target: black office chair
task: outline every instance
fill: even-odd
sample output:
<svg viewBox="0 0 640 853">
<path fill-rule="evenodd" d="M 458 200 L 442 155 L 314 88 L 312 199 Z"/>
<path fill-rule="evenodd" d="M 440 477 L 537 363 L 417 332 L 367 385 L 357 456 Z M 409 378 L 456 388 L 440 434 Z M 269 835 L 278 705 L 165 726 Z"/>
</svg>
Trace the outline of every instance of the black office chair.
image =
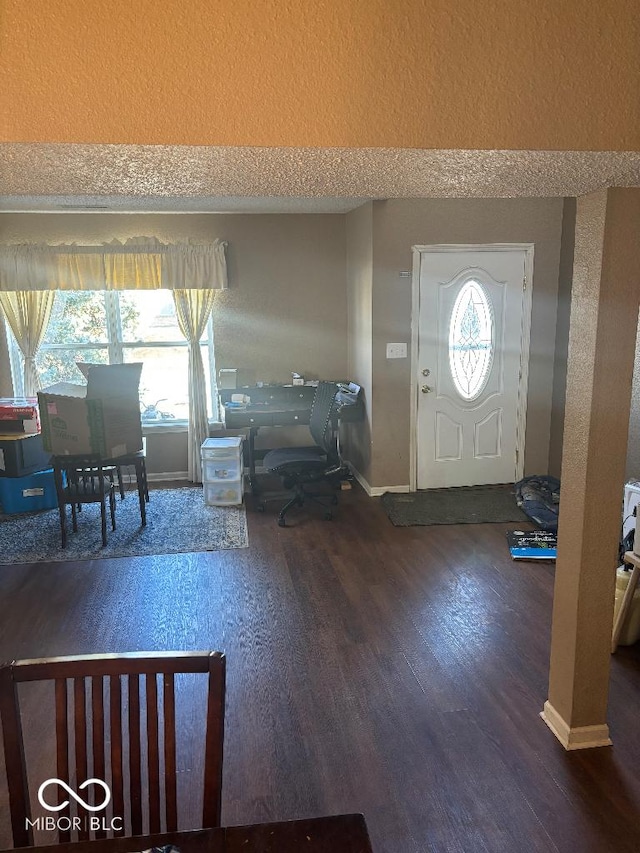
<svg viewBox="0 0 640 853">
<path fill-rule="evenodd" d="M 274 449 L 265 454 L 263 462 L 265 469 L 282 477 L 284 487 L 289 490 L 293 490 L 293 494 L 278 514 L 278 524 L 282 527 L 286 526 L 285 516 L 295 506 L 301 506 L 308 500 L 320 505 L 325 509 L 324 519 L 331 520 L 333 516 L 329 506 L 337 504 L 335 488 L 339 479 L 347 473 L 339 458 L 338 445 L 332 418 L 334 403 L 339 389 L 337 383 L 327 382 L 319 382 L 311 408 L 309 428 L 316 445 L 312 447 L 290 447 Z M 335 487 L 332 493 L 309 491 L 306 487 L 312 483 L 318 483 L 324 480 L 331 483 Z"/>
</svg>

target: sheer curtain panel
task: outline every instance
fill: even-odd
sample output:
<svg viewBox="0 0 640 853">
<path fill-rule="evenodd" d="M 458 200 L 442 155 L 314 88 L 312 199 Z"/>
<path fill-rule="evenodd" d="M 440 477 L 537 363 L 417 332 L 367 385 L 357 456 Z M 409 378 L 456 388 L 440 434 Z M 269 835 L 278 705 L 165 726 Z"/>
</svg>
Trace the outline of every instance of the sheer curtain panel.
<svg viewBox="0 0 640 853">
<path fill-rule="evenodd" d="M 14 292 L 0 292 L 0 303 L 18 345 L 24 357 L 24 396 L 34 396 L 40 387 L 35 361 L 38 350 L 45 336 L 55 298 L 55 292 L 48 291 Z"/>
<path fill-rule="evenodd" d="M 188 478 L 193 482 L 202 482 L 202 475 L 200 449 L 203 442 L 208 436 L 208 419 L 205 375 L 201 352 L 200 340 L 203 334 L 214 304 L 215 290 L 185 290 L 181 289 L 172 291 L 179 326 L 189 345 L 188 376 L 189 408 L 188 447 Z"/>
</svg>

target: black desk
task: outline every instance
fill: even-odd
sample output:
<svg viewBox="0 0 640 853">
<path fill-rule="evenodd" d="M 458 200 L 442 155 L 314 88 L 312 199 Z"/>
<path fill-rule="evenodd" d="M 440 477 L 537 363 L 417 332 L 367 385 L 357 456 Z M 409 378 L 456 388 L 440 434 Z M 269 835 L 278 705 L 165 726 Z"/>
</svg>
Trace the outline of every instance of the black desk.
<svg viewBox="0 0 640 853">
<path fill-rule="evenodd" d="M 246 459 L 252 493 L 257 495 L 258 489 L 255 468 L 255 438 L 261 427 L 309 425 L 311 408 L 316 390 L 315 386 L 266 385 L 261 387 L 255 386 L 247 386 L 232 390 L 220 390 L 219 395 L 223 406 L 226 429 L 248 429 L 248 440 L 246 444 Z M 360 394 L 357 404 L 340 406 L 336 411 L 334 418 L 334 428 L 340 422 L 363 420 L 364 409 Z M 232 394 L 243 394 L 249 397 L 251 402 L 244 408 L 235 408 L 230 406 Z"/>
</svg>

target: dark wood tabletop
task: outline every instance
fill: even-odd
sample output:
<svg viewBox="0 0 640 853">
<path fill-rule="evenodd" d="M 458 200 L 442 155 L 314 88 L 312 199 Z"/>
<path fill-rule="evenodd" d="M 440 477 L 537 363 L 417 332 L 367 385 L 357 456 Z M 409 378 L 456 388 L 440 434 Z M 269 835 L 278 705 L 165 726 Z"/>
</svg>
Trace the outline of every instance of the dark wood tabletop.
<svg viewBox="0 0 640 853">
<path fill-rule="evenodd" d="M 30 853 L 133 853 L 171 844 L 179 848 L 182 853 L 373 853 L 364 818 L 361 814 L 347 814 L 300 820 L 227 827 L 144 836 L 125 837 L 25 848 Z"/>
</svg>

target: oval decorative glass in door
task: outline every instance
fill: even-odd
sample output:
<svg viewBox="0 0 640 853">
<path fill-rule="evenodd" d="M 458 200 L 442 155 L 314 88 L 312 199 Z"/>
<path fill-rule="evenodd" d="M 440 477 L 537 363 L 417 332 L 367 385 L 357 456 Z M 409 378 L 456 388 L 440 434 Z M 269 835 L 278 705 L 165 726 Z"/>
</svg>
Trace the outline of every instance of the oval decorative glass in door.
<svg viewBox="0 0 640 853">
<path fill-rule="evenodd" d="M 471 401 L 477 398 L 482 392 L 488 380 L 493 357 L 494 345 L 493 317 L 490 303 L 480 282 L 471 278 L 461 287 L 452 309 L 449 332 L 449 361 L 452 378 L 456 389 L 464 400 Z"/>
</svg>

